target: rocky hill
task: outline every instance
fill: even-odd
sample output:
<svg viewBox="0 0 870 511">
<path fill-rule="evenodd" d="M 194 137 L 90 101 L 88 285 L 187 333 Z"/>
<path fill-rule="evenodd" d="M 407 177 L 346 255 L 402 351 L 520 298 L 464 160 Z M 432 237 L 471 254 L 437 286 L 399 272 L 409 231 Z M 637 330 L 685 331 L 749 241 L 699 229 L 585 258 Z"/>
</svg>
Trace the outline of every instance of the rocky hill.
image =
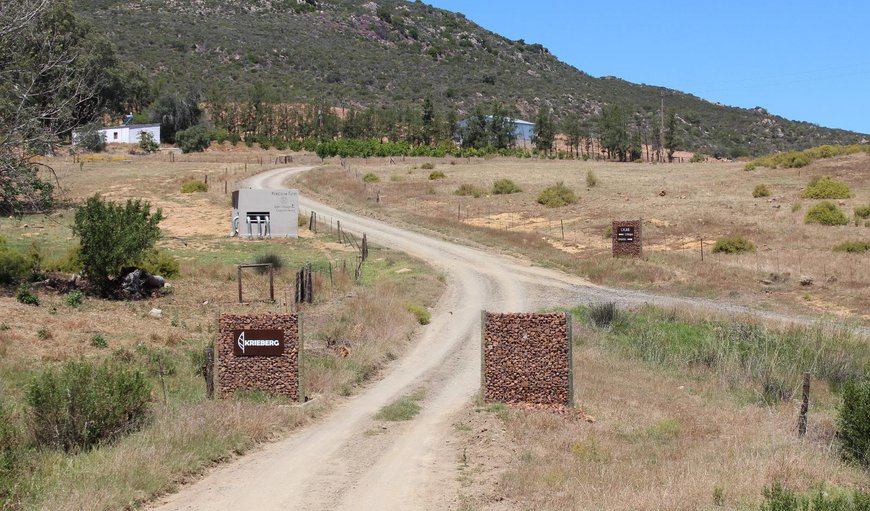
<svg viewBox="0 0 870 511">
<path fill-rule="evenodd" d="M 542 45 L 511 40 L 486 30 L 459 14 L 432 7 L 418 1 L 380 0 L 366 3 L 347 0 L 103 0 L 76 0 L 75 10 L 105 31 L 125 58 L 142 66 L 163 89 L 200 89 L 207 96 L 248 100 L 255 89 L 276 101 L 326 100 L 337 106 L 371 107 L 420 103 L 429 94 L 438 108 L 468 112 L 477 104 L 498 102 L 514 110 L 518 117 L 532 118 L 542 105 L 549 105 L 560 118 L 574 112 L 588 118 L 598 113 L 605 104 L 618 103 L 634 112 L 638 123 L 656 123 L 661 100 L 678 114 L 685 148 L 720 155 L 758 154 L 835 143 L 860 143 L 866 136 L 772 116 L 762 108 L 748 109 L 725 107 L 679 91 L 632 83 L 613 77 L 595 78 L 557 59 Z"/>
</svg>

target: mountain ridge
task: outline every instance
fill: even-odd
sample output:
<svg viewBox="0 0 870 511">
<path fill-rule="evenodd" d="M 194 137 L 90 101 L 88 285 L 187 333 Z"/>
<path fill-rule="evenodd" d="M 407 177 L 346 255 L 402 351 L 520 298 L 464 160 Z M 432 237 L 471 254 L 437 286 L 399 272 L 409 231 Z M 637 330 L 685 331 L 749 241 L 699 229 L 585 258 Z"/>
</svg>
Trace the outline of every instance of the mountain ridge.
<svg viewBox="0 0 870 511">
<path fill-rule="evenodd" d="M 616 103 L 628 108 L 638 129 L 650 130 L 659 120 L 661 100 L 679 116 L 684 148 L 725 156 L 755 155 L 827 144 L 860 143 L 870 136 L 772 115 L 762 108 L 747 109 L 720 105 L 693 95 L 658 86 L 635 84 L 616 77 L 596 78 L 556 58 L 543 45 L 511 40 L 469 21 L 462 15 L 417 2 L 384 0 L 361 3 L 348 0 L 251 0 L 242 4 L 215 0 L 141 0 L 133 3 L 116 0 L 78 0 L 74 8 L 109 36 L 123 57 L 141 66 L 164 89 L 200 88 L 207 95 L 233 100 L 249 100 L 257 82 L 274 101 L 326 101 L 338 106 L 361 108 L 417 104 L 430 95 L 438 108 L 467 113 L 480 104 L 501 103 L 519 117 L 532 119 L 540 107 L 549 106 L 560 119 L 575 115 L 587 120 L 600 113 L 604 105 Z"/>
</svg>

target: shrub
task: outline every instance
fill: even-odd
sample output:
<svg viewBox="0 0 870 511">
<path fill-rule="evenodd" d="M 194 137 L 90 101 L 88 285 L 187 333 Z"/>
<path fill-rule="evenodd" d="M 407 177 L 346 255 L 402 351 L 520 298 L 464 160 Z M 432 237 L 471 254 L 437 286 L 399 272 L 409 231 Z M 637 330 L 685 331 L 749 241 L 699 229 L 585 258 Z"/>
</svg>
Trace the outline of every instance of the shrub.
<svg viewBox="0 0 870 511">
<path fill-rule="evenodd" d="M 481 188 L 471 184 L 462 184 L 458 189 L 454 191 L 454 194 L 460 196 L 472 196 L 475 198 L 479 198 L 485 194 L 485 190 L 481 189 Z"/>
<path fill-rule="evenodd" d="M 66 294 L 64 301 L 67 305 L 74 308 L 78 307 L 82 304 L 83 300 L 83 294 L 78 290 L 73 290 Z"/>
<path fill-rule="evenodd" d="M 0 506 L 7 510 L 6 504 L 11 509 L 11 503 L 4 500 L 8 495 L 14 491 L 13 483 L 22 445 L 22 438 L 21 431 L 15 422 L 12 408 L 5 404 L 5 397 L 0 403 Z"/>
<path fill-rule="evenodd" d="M 38 297 L 30 292 L 30 287 L 27 283 L 22 283 L 19 287 L 16 295 L 16 299 L 22 304 L 39 306 L 39 301 Z"/>
<path fill-rule="evenodd" d="M 105 348 L 109 345 L 103 335 L 98 333 L 92 336 L 90 342 L 91 346 L 98 348 Z"/>
<path fill-rule="evenodd" d="M 375 183 L 380 182 L 380 178 L 376 175 L 373 173 L 368 173 L 363 177 L 363 181 L 367 183 Z"/>
<path fill-rule="evenodd" d="M 806 189 L 802 192 L 801 197 L 815 199 L 835 199 L 850 198 L 852 194 L 848 186 L 844 183 L 832 179 L 828 176 L 822 176 L 821 178 L 815 179 L 809 183 Z"/>
<path fill-rule="evenodd" d="M 591 170 L 587 170 L 586 177 L 586 183 L 588 188 L 590 188 L 594 187 L 598 184 L 598 180 L 596 174 L 590 169 Z"/>
<path fill-rule="evenodd" d="M 760 507 L 760 511 L 864 511 L 870 508 L 870 495 L 860 490 L 829 490 L 823 487 L 814 489 L 808 494 L 799 494 L 793 490 L 783 487 L 778 481 L 763 490 L 764 500 Z"/>
<path fill-rule="evenodd" d="M 701 163 L 705 162 L 705 155 L 702 153 L 694 153 L 690 160 L 690 163 Z"/>
<path fill-rule="evenodd" d="M 435 180 L 442 179 L 446 178 L 446 175 L 441 171 L 434 171 L 429 174 L 428 180 Z"/>
<path fill-rule="evenodd" d="M 151 133 L 146 131 L 140 132 L 138 146 L 146 153 L 151 153 L 155 152 L 159 149 L 159 145 L 156 141 Z"/>
<path fill-rule="evenodd" d="M 431 170 L 435 168 L 435 166 L 434 164 L 430 162 L 426 162 L 421 165 L 421 169 L 426 170 Z"/>
<path fill-rule="evenodd" d="M 863 219 L 870 219 L 870 204 L 860 207 L 855 208 L 854 212 L 856 217 Z"/>
<path fill-rule="evenodd" d="M 613 235 L 613 227 L 612 225 L 608 225 L 605 229 L 603 234 L 603 238 L 607 239 L 611 239 Z"/>
<path fill-rule="evenodd" d="M 1 237 L 0 240 L 0 284 L 14 284 L 24 279 L 30 273 L 31 265 L 25 256 L 5 244 Z"/>
<path fill-rule="evenodd" d="M 765 184 L 759 184 L 753 189 L 752 195 L 754 198 L 769 197 L 771 193 Z"/>
<path fill-rule="evenodd" d="M 833 251 L 837 252 L 841 252 L 861 254 L 870 251 L 870 242 L 866 241 L 847 241 L 834 246 Z"/>
<path fill-rule="evenodd" d="M 181 193 L 208 192 L 208 185 L 204 181 L 194 180 L 189 180 L 182 183 L 181 189 Z"/>
<path fill-rule="evenodd" d="M 179 261 L 173 256 L 165 252 L 154 249 L 146 251 L 143 257 L 135 265 L 152 274 L 161 276 L 165 278 L 172 278 L 177 277 L 180 273 L 180 268 Z"/>
<path fill-rule="evenodd" d="M 66 255 L 56 258 L 50 259 L 43 263 L 43 268 L 47 271 L 54 271 L 70 273 L 76 273 L 81 272 L 83 268 L 80 256 L 80 248 L 77 244 L 70 247 L 67 251 Z"/>
<path fill-rule="evenodd" d="M 866 376 L 860 380 L 850 380 L 845 383 L 842 390 L 843 403 L 839 414 L 838 427 L 844 458 L 857 462 L 866 467 L 870 467 L 870 377 Z"/>
<path fill-rule="evenodd" d="M 27 401 L 32 409 L 33 435 L 38 444 L 71 451 L 86 450 L 102 442 L 108 442 L 137 429 L 144 423 L 148 415 L 150 396 L 150 386 L 141 372 L 106 364 L 98 366 L 83 362 L 68 362 L 60 371 L 48 370 L 33 379 L 27 390 Z"/>
<path fill-rule="evenodd" d="M 272 264 L 273 270 L 277 271 L 283 268 L 283 260 L 277 254 L 273 254 L 264 254 L 258 255 L 255 259 L 255 264 Z M 259 267 L 255 269 L 257 273 L 264 274 L 268 272 L 268 268 L 263 267 Z"/>
<path fill-rule="evenodd" d="M 431 316 L 429 311 L 424 307 L 420 305 L 416 304 L 408 303 L 410 304 L 405 304 L 405 308 L 415 316 L 417 320 L 420 325 L 426 325 L 430 323 Z"/>
<path fill-rule="evenodd" d="M 208 130 L 202 126 L 194 126 L 177 132 L 175 137 L 177 147 L 181 149 L 183 153 L 197 152 L 201 152 L 208 148 L 210 141 Z"/>
<path fill-rule="evenodd" d="M 503 194 L 511 194 L 521 192 L 521 190 L 512 180 L 508 179 L 499 179 L 493 183 L 492 193 L 496 195 Z"/>
<path fill-rule="evenodd" d="M 818 223 L 824 225 L 844 225 L 848 224 L 848 219 L 844 213 L 834 204 L 826 200 L 815 205 L 808 210 L 805 217 L 805 223 Z"/>
<path fill-rule="evenodd" d="M 537 202 L 548 207 L 552 208 L 564 206 L 568 204 L 572 204 L 577 202 L 576 196 L 572 190 L 568 188 L 561 182 L 556 184 L 543 190 L 537 197 Z"/>
<path fill-rule="evenodd" d="M 227 137 L 230 142 L 232 146 L 236 146 L 241 140 L 241 136 L 237 133 L 232 133 Z"/>
<path fill-rule="evenodd" d="M 615 302 L 607 302 L 605 303 L 594 303 L 589 305 L 589 318 L 596 327 L 601 328 L 609 326 L 615 322 L 618 316 L 618 309 Z"/>
<path fill-rule="evenodd" d="M 741 235 L 735 235 L 731 236 L 726 236 L 717 240 L 713 247 L 712 252 L 715 253 L 722 253 L 733 254 L 747 252 L 755 252 L 756 248 L 753 242 L 752 242 Z"/>
<path fill-rule="evenodd" d="M 92 152 L 100 152 L 104 150 L 106 146 L 106 142 L 105 133 L 99 131 L 102 127 L 97 123 L 91 123 L 77 130 L 76 144 Z"/>
<path fill-rule="evenodd" d="M 111 277 L 117 275 L 121 268 L 141 259 L 154 244 L 161 234 L 158 224 L 163 218 L 162 211 L 158 208 L 154 214 L 150 214 L 150 204 L 147 202 L 128 200 L 124 206 L 108 201 L 104 201 L 98 194 L 87 200 L 85 204 L 76 208 L 73 231 L 80 239 L 80 256 L 84 272 L 88 279 L 104 293 L 108 291 L 111 285 Z"/>
</svg>

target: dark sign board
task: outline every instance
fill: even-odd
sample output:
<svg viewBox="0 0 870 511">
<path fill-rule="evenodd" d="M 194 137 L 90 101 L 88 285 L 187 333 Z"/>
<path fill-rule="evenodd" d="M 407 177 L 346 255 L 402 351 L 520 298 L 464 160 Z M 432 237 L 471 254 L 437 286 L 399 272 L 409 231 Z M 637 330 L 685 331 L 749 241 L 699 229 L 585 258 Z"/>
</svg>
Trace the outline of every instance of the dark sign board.
<svg viewBox="0 0 870 511">
<path fill-rule="evenodd" d="M 635 242 L 635 231 L 634 226 L 618 226 L 616 234 L 616 241 L 619 243 L 631 243 Z"/>
<path fill-rule="evenodd" d="M 245 330 L 232 330 L 233 354 L 238 357 L 272 357 L 284 355 L 284 332 L 279 330 L 247 329 Z"/>
</svg>

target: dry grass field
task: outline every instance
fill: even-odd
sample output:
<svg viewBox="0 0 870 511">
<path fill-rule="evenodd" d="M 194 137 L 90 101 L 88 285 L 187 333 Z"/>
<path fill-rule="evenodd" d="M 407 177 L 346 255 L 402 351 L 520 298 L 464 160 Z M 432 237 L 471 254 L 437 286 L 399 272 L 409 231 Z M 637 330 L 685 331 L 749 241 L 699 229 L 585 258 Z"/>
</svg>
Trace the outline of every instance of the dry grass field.
<svg viewBox="0 0 870 511">
<path fill-rule="evenodd" d="M 800 198 L 800 193 L 813 177 L 828 175 L 849 184 L 855 197 L 838 201 L 850 220 L 856 207 L 870 204 L 870 156 L 862 154 L 817 161 L 807 168 L 745 171 L 742 163 L 655 164 L 626 164 L 586 161 L 530 160 L 397 159 L 394 163 L 357 159 L 300 176 L 299 186 L 327 200 L 454 237 L 524 255 L 537 263 L 556 266 L 603 284 L 646 289 L 669 294 L 717 298 L 761 308 L 779 310 L 815 317 L 822 315 L 838 319 L 870 320 L 870 272 L 866 271 L 868 256 L 833 252 L 831 247 L 843 241 L 870 239 L 870 228 L 861 223 L 834 227 L 803 223 L 808 208 L 818 201 Z M 610 257 L 610 238 L 604 235 L 612 220 L 642 218 L 644 223 L 644 260 L 615 260 Z M 576 204 L 548 209 L 535 201 L 540 191 L 560 181 L 577 194 Z M 714 242 L 722 236 L 741 234 L 757 244 L 756 252 L 731 255 L 710 253 Z M 494 181 L 507 178 L 516 183 L 522 192 L 508 195 L 491 194 Z M 479 198 L 454 194 L 464 184 L 484 191 Z M 766 184 L 772 196 L 753 199 L 752 192 L 757 184 Z M 800 285 L 803 276 L 813 278 L 811 286 Z M 443 179 L 430 179 L 431 172 L 443 172 Z M 589 173 L 597 183 L 589 187 Z M 701 239 L 704 244 L 704 261 L 701 257 Z"/>
<path fill-rule="evenodd" d="M 87 296 L 79 307 L 68 306 L 64 295 L 37 289 L 41 304 L 37 307 L 16 302 L 13 288 L 0 291 L 0 401 L 11 404 L 22 426 L 28 419 L 23 397 L 33 375 L 69 360 L 112 360 L 145 370 L 151 383 L 153 418 L 142 431 L 83 454 L 69 455 L 50 450 L 32 450 L 8 506 L 45 509 L 117 509 L 135 507 L 209 467 L 312 420 L 377 374 L 383 366 L 400 355 L 419 326 L 407 304 L 425 307 L 434 303 L 443 288 L 438 276 L 421 262 L 392 251 L 372 246 L 359 283 L 353 281 L 356 251 L 327 234 L 314 234 L 300 227 L 300 239 L 257 242 L 229 238 L 229 198 L 224 193 L 224 178 L 230 192 L 237 180 L 272 167 L 277 153 L 214 151 L 197 155 L 169 155 L 132 156 L 118 146 L 103 154 L 83 156 L 80 164 L 65 156 L 43 161 L 55 168 L 65 201 L 73 204 L 97 192 L 112 200 L 143 199 L 164 210 L 163 235 L 157 246 L 180 260 L 181 274 L 164 297 L 132 302 L 110 301 Z M 312 401 L 302 406 L 290 405 L 257 393 L 225 401 L 207 401 L 203 379 L 198 373 L 203 349 L 215 336 L 218 313 L 285 312 L 296 269 L 310 261 L 315 269 L 315 304 L 300 307 L 304 317 L 305 349 L 302 359 L 304 391 Z M 46 260 L 63 257 L 75 242 L 71 231 L 72 209 L 62 208 L 50 215 L 0 220 L 0 232 L 10 246 L 25 249 L 35 242 Z M 237 304 L 236 265 L 266 254 L 278 255 L 285 265 L 275 276 L 276 303 L 268 303 L 268 277 L 245 272 L 244 281 L 246 305 Z M 208 174 L 210 189 L 206 193 L 181 194 L 181 183 L 190 179 L 204 180 Z M 148 315 L 152 307 L 163 310 L 160 319 Z M 339 341 L 349 352 L 333 350 L 333 341 Z"/>
</svg>

